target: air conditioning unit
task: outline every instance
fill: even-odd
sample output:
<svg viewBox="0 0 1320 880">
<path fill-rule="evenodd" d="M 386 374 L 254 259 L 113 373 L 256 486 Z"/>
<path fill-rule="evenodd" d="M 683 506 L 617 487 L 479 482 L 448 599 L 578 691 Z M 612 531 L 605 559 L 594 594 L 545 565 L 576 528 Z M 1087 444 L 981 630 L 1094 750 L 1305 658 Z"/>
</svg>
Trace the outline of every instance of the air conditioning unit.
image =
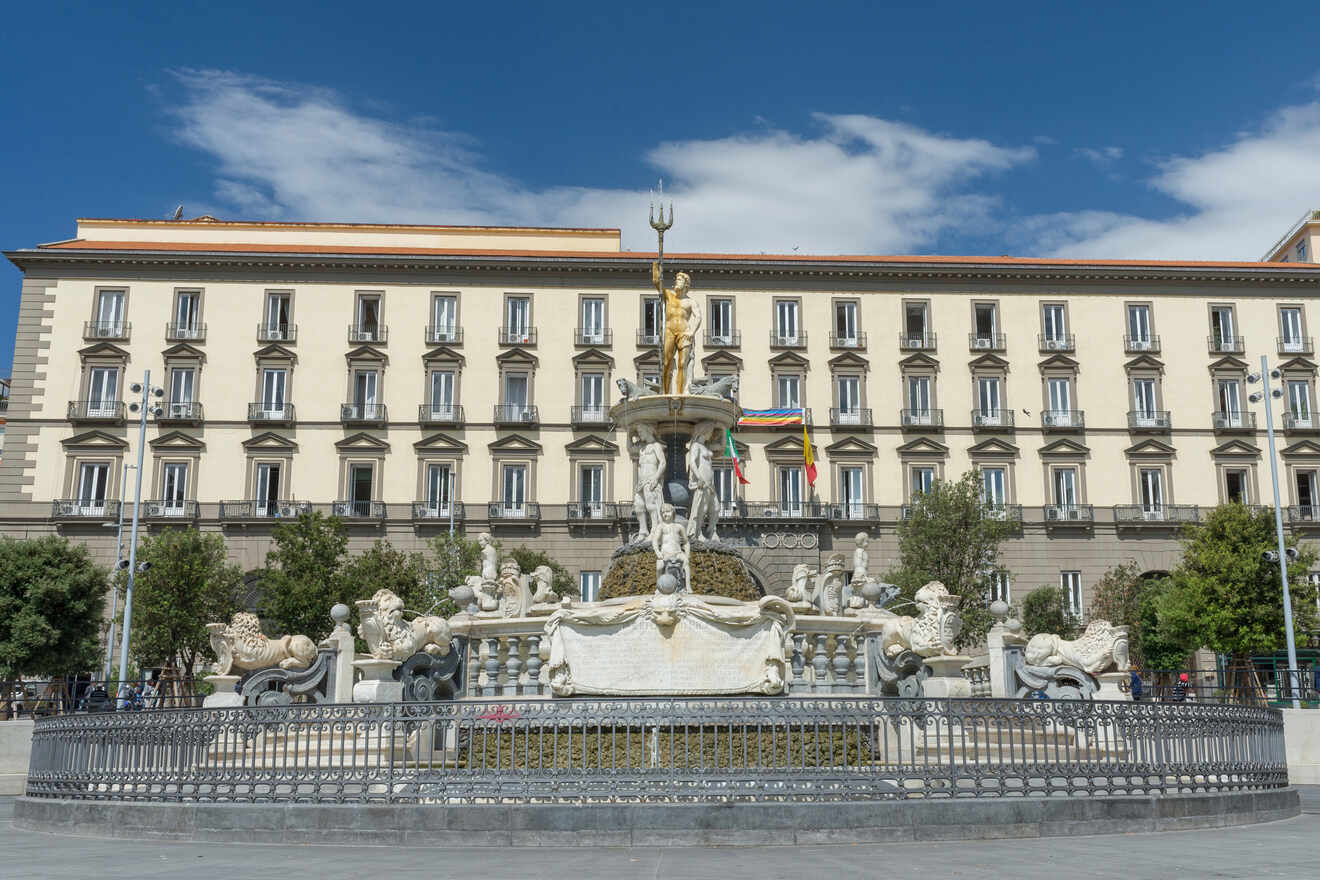
<svg viewBox="0 0 1320 880">
<path fill-rule="evenodd" d="M 284 339 L 284 331 L 276 327 L 267 327 L 265 333 L 266 338 L 271 341 L 279 341 Z"/>
<path fill-rule="evenodd" d="M 1074 505 L 1067 510 L 1068 515 L 1067 518 L 1071 520 L 1078 520 L 1082 519 L 1082 510 Z"/>
<path fill-rule="evenodd" d="M 1221 429 L 1230 427 L 1232 420 L 1227 415 L 1221 414 L 1215 414 L 1213 417 L 1214 428 Z"/>
<path fill-rule="evenodd" d="M 296 505 L 285 504 L 285 505 L 276 505 L 277 515 L 282 518 L 295 518 L 300 514 Z"/>
<path fill-rule="evenodd" d="M 1053 351 L 1066 350 L 1067 346 L 1064 340 L 1058 339 L 1050 339 L 1046 338 L 1044 342 L 1044 349 L 1048 351 Z"/>
<path fill-rule="evenodd" d="M 1151 426 L 1162 429 L 1168 429 L 1170 425 L 1169 417 L 1164 415 L 1154 416 L 1151 420 Z"/>
<path fill-rule="evenodd" d="M 1165 518 L 1164 512 L 1162 508 L 1148 508 L 1143 510 L 1144 519 L 1148 521 L 1163 521 Z"/>
<path fill-rule="evenodd" d="M 536 418 L 535 409 L 525 409 L 520 412 L 519 417 L 520 420 L 526 422 L 534 422 Z"/>
<path fill-rule="evenodd" d="M 977 349 L 991 349 L 993 346 L 993 339 L 988 337 L 976 337 L 974 341 L 974 347 Z"/>
<path fill-rule="evenodd" d="M 1148 340 L 1142 339 L 1129 339 L 1129 349 L 1135 351 L 1145 351 L 1150 349 L 1152 343 Z"/>
<path fill-rule="evenodd" d="M 911 412 L 904 412 L 902 418 L 902 423 L 905 425 L 918 425 L 922 423 L 917 413 Z"/>
<path fill-rule="evenodd" d="M 1057 506 L 1045 507 L 1045 518 L 1049 521 L 1059 520 L 1063 512 L 1061 508 Z"/>
<path fill-rule="evenodd" d="M 63 516 L 74 516 L 78 514 L 80 506 L 77 502 L 59 502 L 58 507 L 58 515 Z"/>
<path fill-rule="evenodd" d="M 1059 421 L 1054 412 L 1045 412 L 1042 417 L 1044 425 L 1048 427 L 1055 426 Z"/>
</svg>

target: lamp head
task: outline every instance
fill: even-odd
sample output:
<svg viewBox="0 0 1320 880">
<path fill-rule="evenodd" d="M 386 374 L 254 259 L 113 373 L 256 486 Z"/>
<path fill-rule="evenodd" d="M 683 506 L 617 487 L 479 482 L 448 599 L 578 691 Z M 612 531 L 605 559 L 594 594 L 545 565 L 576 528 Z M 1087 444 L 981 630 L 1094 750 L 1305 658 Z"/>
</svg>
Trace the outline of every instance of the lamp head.
<svg viewBox="0 0 1320 880">
<path fill-rule="evenodd" d="M 133 393 L 141 393 L 143 389 L 142 383 L 135 383 L 130 384 L 130 391 Z"/>
</svg>

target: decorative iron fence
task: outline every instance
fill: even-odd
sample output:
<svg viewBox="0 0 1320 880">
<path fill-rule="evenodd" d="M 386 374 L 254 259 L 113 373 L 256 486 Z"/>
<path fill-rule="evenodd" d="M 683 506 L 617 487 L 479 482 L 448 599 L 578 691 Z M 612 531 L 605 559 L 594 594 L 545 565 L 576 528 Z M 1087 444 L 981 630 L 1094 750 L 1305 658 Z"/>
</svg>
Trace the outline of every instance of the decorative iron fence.
<svg viewBox="0 0 1320 880">
<path fill-rule="evenodd" d="M 198 687 L 199 682 L 191 678 L 173 679 L 163 682 L 134 682 L 130 691 L 121 693 L 117 682 L 71 676 L 59 679 L 0 681 L 0 720 L 31 718 L 65 714 L 122 710 L 150 710 L 200 707 L 204 698 Z"/>
<path fill-rule="evenodd" d="M 33 797 L 103 800 L 223 802 L 443 803 L 838 800 L 1062 795 L 1091 796 L 1262 789 L 1287 786 L 1281 714 L 1253 707 L 1074 701 L 714 697 L 678 699 L 471 700 L 436 703 L 293 705 L 225 709 L 71 715 L 40 719 L 35 726 L 26 794 Z"/>
</svg>

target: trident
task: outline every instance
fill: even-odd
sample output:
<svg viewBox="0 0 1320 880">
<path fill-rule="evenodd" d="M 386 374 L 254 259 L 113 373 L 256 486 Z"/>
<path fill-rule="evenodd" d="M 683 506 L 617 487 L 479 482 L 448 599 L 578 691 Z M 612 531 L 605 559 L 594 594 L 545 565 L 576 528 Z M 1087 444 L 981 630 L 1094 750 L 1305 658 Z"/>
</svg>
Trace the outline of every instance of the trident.
<svg viewBox="0 0 1320 880">
<path fill-rule="evenodd" d="M 658 263 L 663 284 L 663 240 L 665 231 L 673 226 L 673 206 L 671 201 L 668 220 L 666 222 L 663 201 L 663 183 L 661 179 L 659 183 L 660 197 L 660 206 L 659 219 L 655 215 L 655 191 L 651 192 L 652 200 L 650 204 L 650 216 L 649 220 L 651 227 L 658 233 Z"/>
</svg>

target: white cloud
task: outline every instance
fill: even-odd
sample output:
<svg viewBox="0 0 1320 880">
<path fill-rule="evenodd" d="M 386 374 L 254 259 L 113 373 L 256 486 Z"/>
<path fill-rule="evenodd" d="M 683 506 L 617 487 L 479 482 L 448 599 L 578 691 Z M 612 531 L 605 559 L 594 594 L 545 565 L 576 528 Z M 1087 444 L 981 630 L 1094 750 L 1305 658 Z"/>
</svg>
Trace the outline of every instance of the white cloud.
<svg viewBox="0 0 1320 880">
<path fill-rule="evenodd" d="M 267 218 L 444 223 L 621 226 L 626 247 L 649 248 L 653 240 L 643 214 L 645 192 L 569 185 L 535 189 L 487 169 L 473 139 L 420 120 L 398 123 L 355 108 L 333 91 L 276 82 L 225 71 L 183 71 L 184 100 L 176 109 L 180 139 L 217 160 L 216 200 L 243 216 Z M 904 253 L 930 249 L 943 232 L 985 232 L 1000 200 L 975 188 L 981 178 L 1033 160 L 1035 150 L 933 133 L 908 124 L 859 115 L 815 115 L 818 131 L 809 136 L 777 129 L 759 120 L 755 132 L 719 139 L 668 142 L 638 158 L 663 175 L 680 217 L 665 243 L 676 250 Z"/>
<path fill-rule="evenodd" d="M 1089 161 L 1101 168 L 1108 168 L 1125 154 L 1122 148 L 1115 146 L 1107 146 L 1098 148 L 1081 147 L 1074 150 L 1076 155 Z"/>
</svg>

